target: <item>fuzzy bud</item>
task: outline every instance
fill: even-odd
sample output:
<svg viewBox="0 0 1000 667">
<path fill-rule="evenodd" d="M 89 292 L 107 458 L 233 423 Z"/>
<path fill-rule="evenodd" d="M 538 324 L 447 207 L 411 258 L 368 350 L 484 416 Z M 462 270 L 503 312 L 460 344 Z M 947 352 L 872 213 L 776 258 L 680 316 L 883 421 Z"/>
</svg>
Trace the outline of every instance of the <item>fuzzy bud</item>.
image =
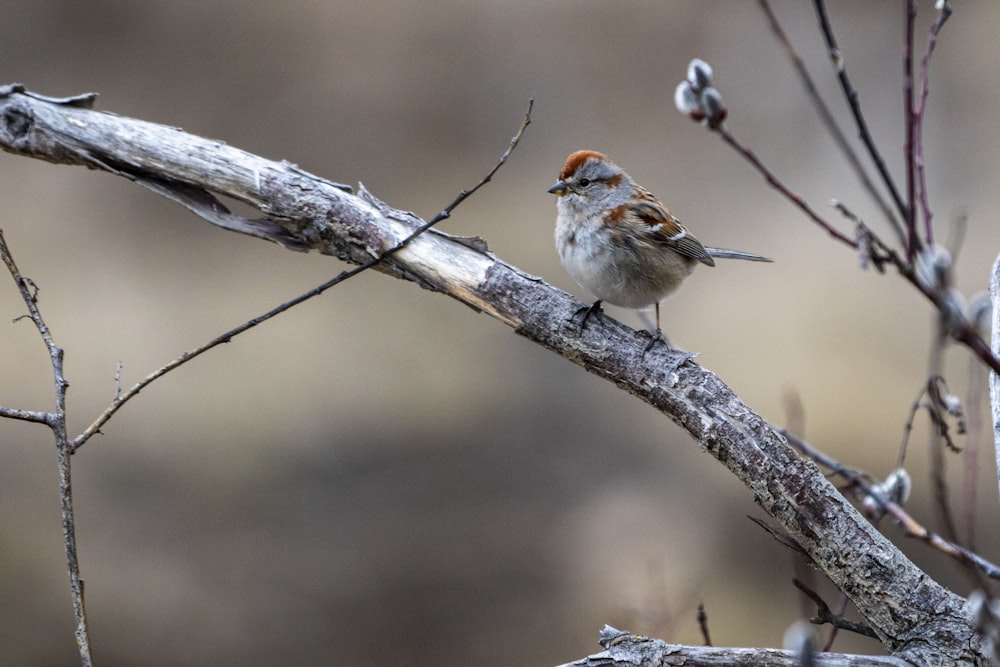
<svg viewBox="0 0 1000 667">
<path fill-rule="evenodd" d="M 897 468 L 890 473 L 883 484 L 884 491 L 889 500 L 901 506 L 906 503 L 910 495 L 912 487 L 912 482 L 910 477 L 904 468 Z"/>
<path fill-rule="evenodd" d="M 693 59 L 688 66 L 687 78 L 676 87 L 674 98 L 676 108 L 683 114 L 696 121 L 701 122 L 714 129 L 718 128 L 727 115 L 727 111 L 722 101 L 721 93 L 711 85 L 713 73 L 712 68 L 706 63 L 699 59 Z"/>
<path fill-rule="evenodd" d="M 890 502 L 900 506 L 904 505 L 910 496 L 912 485 L 911 478 L 903 468 L 897 468 L 890 473 L 883 482 L 872 485 L 870 493 L 866 494 L 861 503 L 864 514 L 872 521 L 877 521 L 883 517 L 886 511 L 885 503 Z"/>
<path fill-rule="evenodd" d="M 710 65 L 700 59 L 696 58 L 689 63 L 687 74 L 687 80 L 697 93 L 711 86 L 712 83 L 713 71 Z"/>
<path fill-rule="evenodd" d="M 700 110 L 700 105 L 698 95 L 694 90 L 689 81 L 685 81 L 676 86 L 674 99 L 676 108 L 683 114 L 691 116 Z"/>
<path fill-rule="evenodd" d="M 707 87 L 701 93 L 701 107 L 705 114 L 706 120 L 710 127 L 717 127 L 726 117 L 727 111 L 722 101 L 721 95 L 714 87 Z"/>
</svg>

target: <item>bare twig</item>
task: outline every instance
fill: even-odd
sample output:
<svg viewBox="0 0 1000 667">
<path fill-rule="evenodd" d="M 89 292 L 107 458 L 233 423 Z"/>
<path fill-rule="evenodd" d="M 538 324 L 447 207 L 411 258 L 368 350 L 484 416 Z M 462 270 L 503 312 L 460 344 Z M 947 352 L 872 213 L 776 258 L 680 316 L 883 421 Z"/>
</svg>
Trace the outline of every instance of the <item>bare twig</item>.
<svg viewBox="0 0 1000 667">
<path fill-rule="evenodd" d="M 838 614 L 834 613 L 823 599 L 814 591 L 797 579 L 793 579 L 793 584 L 803 593 L 817 605 L 817 615 L 809 621 L 817 625 L 830 624 L 835 628 L 843 629 L 854 633 L 873 638 L 877 638 L 876 634 L 869 625 L 851 621 Z"/>
<path fill-rule="evenodd" d="M 45 413 L 0 407 L 0 416 L 44 423 L 52 429 L 56 439 L 63 532 L 76 624 L 75 635 L 84 667 L 92 666 L 89 634 L 84 599 L 84 583 L 81 578 L 77 553 L 71 479 L 71 455 L 92 436 L 129 400 L 156 379 L 214 347 L 314 296 L 374 266 L 399 251 L 438 222 L 449 217 L 456 207 L 491 180 L 516 147 L 530 122 L 532 99 L 520 127 L 496 165 L 474 187 L 463 191 L 433 219 L 419 226 L 408 236 L 382 254 L 298 297 L 217 337 L 157 370 L 123 393 L 120 384 L 121 364 L 117 366 L 115 374 L 115 396 L 112 402 L 85 431 L 70 441 L 66 429 L 66 391 L 68 387 L 62 372 L 63 350 L 56 345 L 37 305 L 37 289 L 32 281 L 20 275 L 0 229 L 0 255 L 8 268 L 28 308 L 30 318 L 35 324 L 50 354 L 56 387 L 56 407 L 53 412 Z"/>
<path fill-rule="evenodd" d="M 913 68 L 912 64 L 914 35 L 914 27 L 917 11 L 915 0 L 905 0 L 904 5 L 905 9 L 903 55 L 903 102 L 905 133 L 903 145 L 907 195 L 906 206 L 907 213 L 904 217 L 907 240 L 905 247 L 908 259 L 912 262 L 919 250 L 919 238 L 916 226 L 916 196 L 915 163 L 918 157 L 923 157 L 917 151 L 913 81 Z"/>
<path fill-rule="evenodd" d="M 811 75 L 781 25 L 773 11 L 768 0 L 759 0 L 759 4 L 767 18 L 773 33 L 784 48 L 789 59 L 800 79 L 822 122 L 847 160 L 863 187 L 882 212 L 885 219 L 898 236 L 901 244 L 905 245 L 905 236 L 897 218 L 890 207 L 872 181 L 851 144 L 847 139 L 824 100 L 820 95 Z"/>
<path fill-rule="evenodd" d="M 839 634 L 839 626 L 833 625 L 830 630 L 827 640 L 821 650 L 824 652 L 828 652 L 832 650 L 832 647 Z M 848 603 L 848 598 L 842 591 L 838 596 L 837 606 L 834 613 L 839 616 L 843 616 Z"/>
<path fill-rule="evenodd" d="M 967 383 L 965 395 L 966 429 L 962 489 L 962 543 L 971 550 L 976 551 L 976 513 L 978 489 L 978 479 L 981 465 L 980 454 L 987 440 L 983 408 L 983 395 L 988 383 L 988 371 L 973 356 L 968 361 Z M 972 301 L 973 325 L 981 329 L 988 327 L 990 312 L 989 300 L 985 294 L 980 294 Z"/>
<path fill-rule="evenodd" d="M 723 126 L 719 126 L 717 130 L 724 141 L 738 152 L 749 162 L 753 165 L 771 187 L 775 189 L 796 206 L 808 217 L 831 236 L 849 247 L 857 248 L 857 242 L 836 229 L 805 202 L 800 196 L 793 192 L 762 163 L 753 151 L 743 145 Z"/>
<path fill-rule="evenodd" d="M 947 448 L 954 453 L 959 453 L 963 450 L 953 441 L 947 416 L 951 416 L 957 420 L 957 429 L 960 434 L 965 431 L 965 424 L 961 406 L 956 397 L 952 396 L 943 377 L 938 374 L 930 376 L 923 385 L 911 405 L 909 413 L 904 425 L 904 433 L 897 465 L 902 467 L 916 415 L 921 408 L 925 410 L 930 418 L 936 434 L 941 436 Z M 923 401 L 925 394 L 929 400 Z"/>
<path fill-rule="evenodd" d="M 860 105 L 858 93 L 851 83 L 848 76 L 843 56 L 838 47 L 826 9 L 824 0 L 813 0 L 822 33 L 824 37 L 830 58 L 855 121 L 860 137 L 870 156 L 901 217 L 906 221 L 909 217 L 908 210 L 868 128 Z"/>
<path fill-rule="evenodd" d="M 919 278 L 912 262 L 900 256 L 897 252 L 887 245 L 866 225 L 858 218 L 854 218 L 859 232 L 854 239 L 836 229 L 797 194 L 793 192 L 747 147 L 743 145 L 721 124 L 708 125 L 709 129 L 719 133 L 720 137 L 750 163 L 763 176 L 767 183 L 785 197 L 830 236 L 854 250 L 862 248 L 858 238 L 864 239 L 866 256 L 881 270 L 881 265 L 887 263 L 893 265 L 902 277 L 912 284 L 932 302 L 942 316 L 947 317 L 949 334 L 955 340 L 967 346 L 979 359 L 996 373 L 1000 373 L 1000 356 L 995 355 L 977 330 L 962 312 L 956 312 L 951 294 L 940 286 L 931 285 Z"/>
<path fill-rule="evenodd" d="M 938 14 L 938 18 L 929 30 L 928 39 L 924 54 L 921 60 L 920 73 L 920 95 L 915 99 L 911 114 L 913 125 L 914 151 L 913 160 L 916 170 L 917 186 L 917 192 L 923 213 L 925 241 L 928 245 L 933 244 L 932 212 L 929 202 L 929 197 L 927 189 L 924 157 L 923 150 L 923 125 L 926 102 L 929 92 L 929 62 L 936 45 L 939 32 L 952 13 L 952 9 L 950 3 L 944 1 Z"/>
<path fill-rule="evenodd" d="M 116 394 L 114 399 L 92 424 L 69 443 L 71 452 L 75 451 L 100 430 L 119 409 L 149 384 L 198 356 L 221 344 L 230 342 L 233 338 L 280 314 L 377 265 L 403 249 L 415 239 L 438 223 L 450 217 L 453 211 L 469 197 L 487 184 L 508 159 L 517 146 L 530 123 L 534 100 L 532 98 L 520 126 L 505 151 L 491 170 L 474 186 L 461 192 L 455 199 L 430 220 L 422 224 L 391 248 L 352 269 L 344 271 L 328 281 L 236 327 L 189 351 L 146 376 L 126 391 L 121 393 L 116 373 Z"/>
<path fill-rule="evenodd" d="M 52 367 L 55 390 L 55 408 L 52 412 L 44 413 L 5 409 L 0 411 L 0 415 L 44 423 L 52 430 L 55 437 L 63 534 L 70 584 L 70 588 L 75 617 L 75 637 L 83 667 L 90 667 L 92 663 L 89 634 L 84 598 L 84 583 L 80 575 L 75 532 L 75 515 L 73 505 L 71 478 L 71 449 L 67 440 L 66 421 L 66 393 L 69 386 L 63 375 L 63 350 L 57 346 L 42 316 L 37 303 L 37 289 L 33 282 L 21 275 L 0 228 L 0 256 L 7 267 L 29 312 L 30 319 L 35 325 L 49 353 Z"/>
</svg>

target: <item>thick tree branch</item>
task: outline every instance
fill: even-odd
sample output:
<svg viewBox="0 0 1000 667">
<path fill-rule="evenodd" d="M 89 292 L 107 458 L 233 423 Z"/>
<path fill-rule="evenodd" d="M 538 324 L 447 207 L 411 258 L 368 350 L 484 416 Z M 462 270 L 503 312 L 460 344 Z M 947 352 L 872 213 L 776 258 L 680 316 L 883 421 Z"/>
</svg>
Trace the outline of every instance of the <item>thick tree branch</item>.
<svg viewBox="0 0 1000 667">
<path fill-rule="evenodd" d="M 692 355 L 658 344 L 645 354 L 648 337 L 609 318 L 589 324 L 582 332 L 570 319 L 581 303 L 476 246 L 432 229 L 374 268 L 448 295 L 510 326 L 517 332 L 615 384 L 661 410 L 748 486 L 758 504 L 793 537 L 836 585 L 848 595 L 888 649 L 900 657 L 919 663 L 945 658 L 949 664 L 974 663 L 981 656 L 961 599 L 932 581 L 862 517 L 823 476 L 815 464 L 799 457 L 771 425 L 745 405 L 717 376 L 691 361 Z M 171 193 L 213 224 L 272 240 L 294 249 L 312 249 L 358 264 L 380 255 L 421 225 L 416 216 L 390 208 L 363 190 L 356 196 L 340 186 L 304 172 L 287 163 L 275 163 L 228 146 L 158 125 L 43 100 L 25 94 L 21 87 L 0 88 L 0 145 L 8 152 L 111 171 L 165 194 Z M 230 196 L 262 210 L 264 217 L 253 222 L 218 210 L 215 194 Z"/>
</svg>

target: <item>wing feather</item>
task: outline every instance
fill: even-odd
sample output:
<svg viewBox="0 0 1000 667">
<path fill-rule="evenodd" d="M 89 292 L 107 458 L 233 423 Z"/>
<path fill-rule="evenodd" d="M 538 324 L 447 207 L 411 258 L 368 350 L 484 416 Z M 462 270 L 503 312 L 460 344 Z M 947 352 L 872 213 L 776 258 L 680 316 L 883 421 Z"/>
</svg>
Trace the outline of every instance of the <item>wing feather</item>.
<svg viewBox="0 0 1000 667">
<path fill-rule="evenodd" d="M 689 257 L 709 266 L 714 266 L 715 261 L 698 239 L 691 234 L 652 194 L 639 187 L 640 198 L 627 203 L 628 211 L 645 224 L 654 243 L 664 246 L 684 256 Z"/>
</svg>

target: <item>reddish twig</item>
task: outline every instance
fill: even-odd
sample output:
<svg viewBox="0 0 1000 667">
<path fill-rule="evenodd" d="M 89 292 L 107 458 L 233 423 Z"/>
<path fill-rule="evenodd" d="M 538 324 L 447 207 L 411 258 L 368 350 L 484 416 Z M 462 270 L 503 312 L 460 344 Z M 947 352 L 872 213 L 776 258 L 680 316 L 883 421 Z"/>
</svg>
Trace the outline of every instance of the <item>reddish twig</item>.
<svg viewBox="0 0 1000 667">
<path fill-rule="evenodd" d="M 770 186 L 778 191 L 832 237 L 851 248 L 858 248 L 856 241 L 835 229 L 832 225 L 821 216 L 801 197 L 793 192 L 778 179 L 757 157 L 753 151 L 739 143 L 735 138 L 725 127 L 720 125 L 716 130 L 723 140 L 738 152 L 756 168 Z"/>
<path fill-rule="evenodd" d="M 858 218 L 854 218 L 859 232 L 858 237 L 863 237 L 871 249 L 869 258 L 879 269 L 884 262 L 893 265 L 903 277 L 927 297 L 947 320 L 949 333 L 953 339 L 965 345 L 985 364 L 995 372 L 1000 373 L 1000 359 L 993 352 L 977 330 L 968 320 L 964 313 L 956 311 L 950 292 L 942 286 L 931 285 L 919 278 L 913 265 L 881 240 L 873 231 Z M 723 124 L 708 128 L 719 133 L 720 137 L 756 168 L 770 186 L 778 191 L 825 231 L 828 235 L 855 250 L 859 249 L 860 243 L 837 230 L 798 195 L 790 190 L 780 179 L 763 164 L 753 151 L 739 143 Z"/>
<path fill-rule="evenodd" d="M 905 0 L 904 40 L 903 49 L 903 102 L 905 130 L 904 145 L 904 156 L 907 196 L 905 223 L 907 242 L 905 247 L 908 260 L 912 262 L 919 250 L 919 239 L 916 228 L 916 202 L 915 164 L 918 158 L 922 159 L 922 155 L 917 150 L 913 84 L 913 73 L 912 60 L 915 18 L 917 13 L 915 0 Z"/>
<path fill-rule="evenodd" d="M 785 51 L 820 119 L 858 178 L 862 186 L 881 211 L 886 220 L 897 235 L 901 243 L 905 244 L 904 232 L 892 210 L 869 176 L 858 155 L 836 121 L 828 106 L 820 95 L 811 75 L 781 25 L 767 0 L 758 0 L 760 6 L 768 20 L 772 31 Z"/>
<path fill-rule="evenodd" d="M 849 80 L 843 57 L 838 47 L 826 9 L 824 0 L 813 0 L 820 27 L 824 37 L 830 58 L 858 130 L 859 136 L 871 158 L 900 215 L 904 220 L 908 219 L 908 211 L 904 202 L 880 152 L 875 144 L 861 109 L 858 93 Z"/>
<path fill-rule="evenodd" d="M 936 45 L 939 32 L 952 13 L 951 5 L 945 1 L 939 12 L 938 18 L 929 30 L 927 45 L 921 61 L 920 72 L 920 93 L 914 102 L 914 106 L 911 113 L 913 125 L 914 147 L 914 160 L 917 182 L 917 193 L 923 214 L 925 241 L 928 245 L 933 244 L 932 212 L 929 204 L 923 150 L 923 125 L 926 102 L 929 92 L 929 62 Z"/>
</svg>

